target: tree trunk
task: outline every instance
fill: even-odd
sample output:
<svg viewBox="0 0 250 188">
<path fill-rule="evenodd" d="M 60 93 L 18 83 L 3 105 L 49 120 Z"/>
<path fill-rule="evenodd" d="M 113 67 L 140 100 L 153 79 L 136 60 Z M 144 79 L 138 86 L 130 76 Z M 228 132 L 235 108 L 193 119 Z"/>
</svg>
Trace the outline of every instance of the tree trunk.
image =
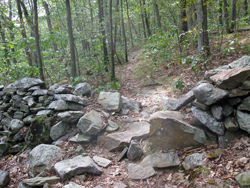
<svg viewBox="0 0 250 188">
<path fill-rule="evenodd" d="M 43 72 L 43 64 L 41 52 L 40 48 L 40 44 L 38 24 L 38 19 L 37 4 L 37 0 L 33 0 L 34 7 L 35 21 L 35 25 L 34 27 L 35 31 L 35 35 L 36 47 L 38 58 L 39 71 L 40 77 L 41 80 L 45 81 L 44 75 Z"/>
<path fill-rule="evenodd" d="M 146 40 L 147 35 L 146 37 L 146 33 L 145 20 L 144 22 L 145 18 L 144 20 L 143 8 L 142 5 L 141 0 L 139 0 L 141 9 L 140 8 L 142 21 L 143 29 L 144 37 Z"/>
<path fill-rule="evenodd" d="M 200 0 L 198 1 L 197 2 L 197 21 L 199 33 L 198 38 L 198 51 L 197 49 L 198 54 L 202 54 L 205 59 L 208 55 L 209 57 L 210 51 L 209 42 L 207 28 L 207 9 L 206 0 Z"/>
<path fill-rule="evenodd" d="M 155 0 L 153 4 L 154 4 L 155 11 L 156 13 L 157 21 L 158 29 L 161 29 L 161 18 L 159 12 L 159 8 L 157 3 L 156 0 Z"/>
<path fill-rule="evenodd" d="M 123 7 L 122 0 L 121 1 L 121 14 L 122 26 L 122 30 L 124 42 L 125 50 L 125 61 L 128 62 L 128 58 L 127 45 L 127 41 L 125 31 L 124 19 L 123 14 Z"/>
<path fill-rule="evenodd" d="M 67 15 L 67 24 L 69 37 L 70 45 L 71 61 L 71 75 L 73 78 L 77 76 L 76 68 L 75 51 L 74 46 L 75 48 L 74 42 L 74 38 L 73 33 L 72 26 L 71 11 L 70 4 L 69 0 L 65 0 Z"/>
<path fill-rule="evenodd" d="M 148 36 L 151 36 L 151 32 L 149 20 L 147 12 L 145 6 L 145 0 L 142 0 L 143 4 L 143 8 L 144 12 L 145 20 L 147 30 Z"/>
<path fill-rule="evenodd" d="M 222 0 L 219 0 L 219 12 L 218 10 L 219 16 L 219 24 L 223 26 L 223 22 L 222 17 L 223 17 L 222 6 Z"/>
<path fill-rule="evenodd" d="M 246 0 L 244 0 L 244 16 L 247 16 L 248 14 L 248 1 Z"/>
<path fill-rule="evenodd" d="M 16 0 L 18 12 L 19 20 L 20 18 L 20 24 L 22 37 L 25 41 L 27 38 L 26 30 L 25 30 L 23 18 L 22 13 L 20 2 L 20 0 Z M 32 57 L 30 52 L 31 50 L 29 46 L 26 46 L 25 49 L 26 54 L 28 59 L 28 63 L 31 68 L 32 66 Z M 33 76 L 32 74 L 31 77 Z"/>
<path fill-rule="evenodd" d="M 43 6 L 45 10 L 47 17 L 47 23 L 51 36 L 55 37 L 54 36 L 54 34 L 51 21 L 50 15 L 50 11 L 48 5 L 44 0 L 43 2 Z M 53 42 L 53 47 L 55 52 L 58 51 L 58 48 L 55 42 Z"/>
<path fill-rule="evenodd" d="M 117 30 L 119 18 L 120 17 L 119 14 L 119 0 L 116 0 L 116 11 L 115 24 L 114 39 L 114 50 L 116 53 L 116 46 L 117 34 Z"/>
<path fill-rule="evenodd" d="M 100 29 L 102 36 L 102 42 L 103 46 L 102 47 L 103 51 L 104 63 L 106 65 L 105 67 L 105 71 L 108 72 L 107 63 L 108 65 L 108 54 L 106 42 L 105 31 L 103 23 L 103 19 L 104 15 L 103 10 L 103 0 L 98 0 L 99 13 L 99 17 Z"/>
<path fill-rule="evenodd" d="M 232 0 L 232 10 L 231 25 L 231 30 L 232 32 L 236 30 L 236 0 Z"/>
<path fill-rule="evenodd" d="M 88 3 L 89 3 L 90 11 L 91 20 L 92 26 L 92 28 L 94 24 L 93 13 L 93 9 L 91 3 L 91 1 L 89 0 Z"/>
<path fill-rule="evenodd" d="M 130 20 L 128 6 L 128 0 L 126 0 L 127 16 L 128 18 L 128 23 L 130 32 L 130 36 L 132 45 L 132 48 L 134 48 L 133 37 L 132 32 L 131 25 L 129 21 Z"/>
<path fill-rule="evenodd" d="M 113 27 L 112 12 L 112 0 L 109 1 L 109 7 L 110 5 L 109 9 L 110 23 L 110 49 L 111 55 L 110 59 L 111 65 L 111 81 L 115 81 L 115 70 L 114 57 L 114 53 L 113 38 L 113 29 L 112 25 Z"/>
<path fill-rule="evenodd" d="M 186 0 L 181 0 L 181 9 L 180 13 L 181 23 L 180 29 L 181 31 L 180 42 L 182 43 L 185 39 L 186 32 L 188 31 L 187 19 L 186 8 Z"/>
<path fill-rule="evenodd" d="M 228 18 L 229 20 L 228 7 L 227 0 L 223 0 L 224 8 L 224 15 L 225 25 L 227 33 L 231 33 L 230 26 L 229 27 L 229 22 Z"/>
<path fill-rule="evenodd" d="M 3 15 L 1 15 L 0 20 L 0 32 L 2 39 L 4 50 L 4 54 L 5 60 L 7 63 L 7 65 L 10 65 L 9 57 L 7 56 L 9 56 L 8 49 L 6 43 L 5 32 L 4 25 L 4 21 L 5 19 Z"/>
</svg>

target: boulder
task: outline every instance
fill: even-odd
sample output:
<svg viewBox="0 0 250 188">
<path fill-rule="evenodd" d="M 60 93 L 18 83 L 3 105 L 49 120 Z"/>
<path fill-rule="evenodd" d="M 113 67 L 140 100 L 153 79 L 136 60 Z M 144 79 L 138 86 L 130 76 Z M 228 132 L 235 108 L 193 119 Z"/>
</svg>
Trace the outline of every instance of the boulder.
<svg viewBox="0 0 250 188">
<path fill-rule="evenodd" d="M 109 166 L 109 165 L 113 162 L 109 160 L 102 157 L 96 156 L 94 156 L 93 159 L 95 162 L 96 163 L 100 166 L 105 168 Z"/>
<path fill-rule="evenodd" d="M 77 124 L 77 126 L 81 131 L 83 134 L 90 135 L 97 135 L 103 128 L 103 121 L 101 117 L 101 114 L 97 112 L 94 110 L 93 110 L 88 113 L 87 113 L 82 117 L 80 119 Z"/>
<path fill-rule="evenodd" d="M 177 154 L 178 153 L 173 152 L 170 152 L 166 153 L 155 153 L 148 155 L 141 161 L 140 165 L 143 166 L 151 166 L 155 168 L 163 168 L 179 166 L 181 162 Z"/>
<path fill-rule="evenodd" d="M 195 96 L 193 90 L 194 88 L 187 93 L 180 99 L 171 106 L 170 110 L 177 111 L 179 110 L 183 107 L 195 100 Z"/>
<path fill-rule="evenodd" d="M 56 182 L 60 180 L 60 177 L 54 176 L 50 177 L 37 177 L 23 180 L 24 183 L 30 186 L 34 187 L 38 186 L 42 186 L 47 183 L 50 184 L 54 184 L 52 183 Z"/>
<path fill-rule="evenodd" d="M 186 157 L 183 162 L 182 164 L 186 171 L 187 170 L 193 169 L 195 168 L 203 165 L 203 161 L 205 157 L 205 153 L 195 153 L 193 154 L 192 154 Z"/>
<path fill-rule="evenodd" d="M 146 122 L 137 122 L 129 124 L 128 124 L 126 128 L 127 128 L 126 131 L 120 132 L 111 133 L 106 135 L 102 135 L 98 137 L 97 142 L 99 145 L 103 145 L 104 147 L 110 151 L 118 150 L 122 150 L 124 147 L 129 146 L 130 143 L 132 139 L 147 139 L 148 137 L 150 126 L 150 124 Z"/>
<path fill-rule="evenodd" d="M 0 170 L 0 188 L 2 188 L 6 187 L 9 182 L 10 182 L 10 177 L 8 172 L 6 171 L 4 171 Z"/>
<path fill-rule="evenodd" d="M 27 96 L 22 99 L 27 102 L 29 107 L 35 107 L 37 103 L 35 102 L 34 97 L 30 96 Z"/>
<path fill-rule="evenodd" d="M 232 117 L 227 117 L 224 122 L 225 128 L 229 131 L 236 131 L 240 128 L 239 127 L 236 123 L 235 119 Z"/>
<path fill-rule="evenodd" d="M 119 125 L 114 122 L 110 120 L 108 120 L 108 125 L 106 129 L 106 132 L 110 133 L 118 130 L 119 129 Z"/>
<path fill-rule="evenodd" d="M 52 117 L 47 117 L 44 115 L 39 115 L 41 116 L 36 116 L 33 120 L 26 134 L 25 140 L 26 144 L 32 148 L 38 145 L 43 143 L 45 144 L 49 144 L 53 141 L 52 140 L 50 137 L 50 130 L 53 125 L 54 121 L 54 118 Z"/>
<path fill-rule="evenodd" d="M 233 89 L 241 85 L 242 85 L 242 83 L 248 79 L 250 74 L 250 66 L 246 66 L 248 67 L 240 68 L 236 68 L 223 71 L 215 75 L 210 77 L 211 80 L 219 87 L 223 89 Z"/>
<path fill-rule="evenodd" d="M 44 89 L 38 89 L 36 90 L 30 95 L 38 97 L 39 96 L 44 96 L 48 94 L 48 90 Z"/>
<path fill-rule="evenodd" d="M 70 85 L 62 85 L 60 86 L 55 89 L 54 88 L 54 93 L 57 94 L 71 94 L 71 90 L 74 88 Z"/>
<path fill-rule="evenodd" d="M 130 111 L 134 113 L 139 113 L 141 108 L 141 103 L 129 98 L 125 97 L 122 96 L 121 99 L 122 105 L 120 113 L 124 115 L 128 114 Z"/>
<path fill-rule="evenodd" d="M 235 178 L 240 187 L 249 187 L 250 185 L 250 171 L 247 171 L 243 172 L 235 176 Z"/>
<path fill-rule="evenodd" d="M 103 108 L 111 112 L 119 112 L 122 106 L 121 97 L 120 93 L 118 92 L 100 92 L 98 100 L 99 104 L 101 104 Z"/>
<path fill-rule="evenodd" d="M 65 155 L 65 152 L 59 147 L 51 145 L 41 144 L 37 146 L 30 152 L 29 158 L 30 157 L 29 169 L 29 173 L 33 178 L 42 172 L 49 172 L 53 167 L 53 165 Z"/>
<path fill-rule="evenodd" d="M 44 88 L 45 86 L 44 80 L 43 82 L 42 80 L 35 78 L 23 78 L 19 80 L 18 80 L 13 83 L 16 88 L 23 91 L 27 91 L 30 88 L 34 86 L 41 86 L 39 87 Z M 8 88 L 9 84 L 8 86 L 5 88 Z"/>
<path fill-rule="evenodd" d="M 10 124 L 10 128 L 13 133 L 17 133 L 22 127 L 23 129 L 24 124 L 21 120 L 17 119 L 13 119 Z"/>
<path fill-rule="evenodd" d="M 93 175 L 99 175 L 103 173 L 103 172 L 94 162 L 89 156 L 84 156 L 80 155 L 71 159 L 67 159 L 59 162 L 54 165 L 54 168 L 56 172 L 61 178 L 62 179 L 68 179 L 76 175 L 79 175 L 85 173 L 90 173 Z"/>
<path fill-rule="evenodd" d="M 74 95 L 81 95 L 83 96 L 90 95 L 91 91 L 91 87 L 88 83 L 84 82 L 85 83 L 80 83 L 76 85 L 75 90 L 73 92 Z"/>
<path fill-rule="evenodd" d="M 68 106 L 66 102 L 67 101 L 61 100 L 57 100 L 55 101 L 54 101 L 51 103 L 50 104 L 48 107 L 48 109 L 54 110 L 57 111 L 63 111 L 68 110 L 69 107 Z"/>
<path fill-rule="evenodd" d="M 210 113 L 211 112 L 201 110 L 196 107 L 192 107 L 191 109 L 193 113 L 194 116 L 204 125 L 212 131 L 218 135 L 223 135 L 225 130 L 224 124 L 223 123 L 216 120 Z"/>
<path fill-rule="evenodd" d="M 237 109 L 239 110 L 248 111 L 250 112 L 250 96 L 248 97 L 243 100 L 242 101 L 240 105 L 239 105 Z"/>
<path fill-rule="evenodd" d="M 196 99 L 203 104 L 208 105 L 210 105 L 216 103 L 216 102 L 221 100 L 229 95 L 229 92 L 225 90 L 219 88 L 215 88 L 212 84 L 206 83 L 202 83 L 193 89 L 194 94 Z"/>
<path fill-rule="evenodd" d="M 138 141 L 134 140 L 132 140 L 128 149 L 127 154 L 127 158 L 133 161 L 135 160 L 139 160 L 142 156 L 144 152 L 143 151 L 142 147 L 139 145 Z"/>
<path fill-rule="evenodd" d="M 182 118 L 181 114 L 178 112 L 173 113 L 172 111 L 160 111 L 153 114 L 150 119 L 150 129 L 149 138 L 150 148 L 153 150 L 160 150 L 171 149 L 175 148 L 180 147 L 200 146 L 208 142 L 207 137 L 204 131 L 198 128 L 192 126 L 185 122 L 181 120 Z"/>
<path fill-rule="evenodd" d="M 239 110 L 237 110 L 237 118 L 239 126 L 241 129 L 249 133 L 250 135 L 250 123 L 249 125 L 250 119 L 250 114 L 245 112 L 243 112 Z"/>
<path fill-rule="evenodd" d="M 87 106 L 88 101 L 86 101 L 88 100 L 82 97 L 77 96 L 70 94 L 56 94 L 55 97 L 55 99 L 60 100 L 60 99 L 66 101 L 70 102 L 74 102 L 80 104 L 84 106 Z"/>
<path fill-rule="evenodd" d="M 50 137 L 53 139 L 51 140 L 56 140 L 65 135 L 67 132 L 68 127 L 69 127 L 67 123 L 61 121 L 59 122 L 51 128 L 50 133 Z"/>
<path fill-rule="evenodd" d="M 222 118 L 222 114 L 223 116 L 222 111 L 222 107 L 218 105 L 213 105 L 211 108 L 211 112 L 214 118 L 218 120 L 221 120 Z"/>
<path fill-rule="evenodd" d="M 141 180 L 146 179 L 150 177 L 155 175 L 156 173 L 152 166 L 148 166 L 144 167 L 143 166 L 131 163 L 128 166 L 128 176 L 130 179 L 137 180 Z"/>
<path fill-rule="evenodd" d="M 65 111 L 67 112 L 62 112 L 57 114 L 57 117 L 62 121 L 66 123 L 75 123 L 83 116 L 83 112 L 81 111 Z"/>
</svg>

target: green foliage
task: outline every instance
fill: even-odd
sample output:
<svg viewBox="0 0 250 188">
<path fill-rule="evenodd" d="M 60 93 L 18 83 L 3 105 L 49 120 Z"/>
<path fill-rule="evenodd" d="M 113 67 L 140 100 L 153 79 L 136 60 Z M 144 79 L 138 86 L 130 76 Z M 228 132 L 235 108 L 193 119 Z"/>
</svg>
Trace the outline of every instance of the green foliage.
<svg viewBox="0 0 250 188">
<path fill-rule="evenodd" d="M 118 82 L 112 81 L 114 82 L 108 82 L 105 86 L 101 86 L 96 89 L 97 93 L 100 93 L 102 91 L 108 91 L 112 92 L 116 91 L 121 88 L 121 86 Z"/>
<path fill-rule="evenodd" d="M 182 82 L 182 77 L 179 78 L 175 81 L 172 83 L 172 86 L 176 87 L 177 89 L 182 90 L 185 86 L 183 80 Z"/>
</svg>

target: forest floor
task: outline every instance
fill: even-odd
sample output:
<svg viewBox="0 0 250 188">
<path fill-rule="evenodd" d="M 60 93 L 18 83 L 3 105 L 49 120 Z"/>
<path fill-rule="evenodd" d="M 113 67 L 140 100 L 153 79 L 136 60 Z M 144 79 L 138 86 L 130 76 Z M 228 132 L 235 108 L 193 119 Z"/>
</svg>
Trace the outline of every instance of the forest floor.
<svg viewBox="0 0 250 188">
<path fill-rule="evenodd" d="M 102 157 L 112 160 L 112 164 L 107 168 L 103 168 L 104 173 L 100 176 L 93 176 L 90 174 L 86 174 L 83 182 L 80 176 L 76 176 L 66 181 L 55 182 L 52 187 L 61 187 L 70 181 L 86 187 L 86 188 L 99 186 L 105 188 L 110 188 L 115 187 L 116 183 L 121 182 L 125 184 L 130 188 L 147 188 L 186 187 L 238 187 L 236 180 L 234 178 L 238 173 L 250 170 L 250 156 L 249 152 L 250 148 L 250 141 L 249 137 L 243 137 L 234 141 L 225 149 L 218 148 L 218 144 L 207 145 L 199 148 L 185 148 L 176 150 L 181 160 L 193 153 L 197 153 L 206 152 L 206 158 L 203 166 L 190 171 L 185 171 L 181 166 L 176 168 L 157 169 L 157 174 L 147 180 L 135 181 L 128 178 L 127 166 L 131 162 L 127 159 L 123 159 L 121 162 L 117 162 L 117 158 L 120 152 L 110 152 L 103 148 L 97 145 L 95 141 L 90 144 L 83 145 L 72 143 L 66 140 L 61 147 L 67 152 L 65 159 L 78 155 L 84 152 L 92 157 L 96 155 Z M 163 65 L 156 67 L 143 57 L 144 49 L 140 48 L 130 52 L 128 63 L 117 67 L 117 73 L 121 87 L 119 90 L 122 96 L 129 97 L 141 102 L 144 109 L 148 109 L 152 113 L 161 109 L 162 98 L 179 98 L 191 89 L 198 81 L 202 80 L 205 70 L 216 67 L 223 64 L 229 63 L 242 56 L 242 52 L 239 51 L 225 57 L 221 55 L 214 56 L 210 64 L 206 65 L 206 69 L 203 65 L 198 65 L 195 72 L 191 70 L 190 65 L 182 66 L 173 65 L 165 69 Z M 26 148 L 23 152 L 16 155 L 8 155 L 0 159 L 0 169 L 9 171 L 11 177 L 11 181 L 8 187 L 12 188 L 16 188 L 23 179 L 30 178 L 28 174 L 29 154 L 30 149 Z M 120 128 L 127 123 L 126 118 L 140 119 L 139 114 L 130 114 L 127 116 L 113 116 L 112 118 L 120 123 Z M 172 83 L 181 78 L 185 87 L 181 90 L 175 88 Z M 55 172 L 47 172 L 47 176 L 55 175 Z M 181 113 L 188 113 L 189 109 L 184 109 Z M 216 52 L 211 53 L 216 54 Z"/>
</svg>

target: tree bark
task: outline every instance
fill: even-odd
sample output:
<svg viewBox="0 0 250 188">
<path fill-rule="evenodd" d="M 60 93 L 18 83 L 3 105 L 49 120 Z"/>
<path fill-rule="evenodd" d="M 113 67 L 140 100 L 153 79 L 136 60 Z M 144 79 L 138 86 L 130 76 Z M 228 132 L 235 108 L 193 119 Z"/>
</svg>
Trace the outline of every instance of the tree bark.
<svg viewBox="0 0 250 188">
<path fill-rule="evenodd" d="M 128 0 L 126 0 L 127 16 L 128 18 L 128 23 L 130 32 L 130 36 L 132 45 L 132 48 L 134 48 L 133 37 L 132 32 L 131 25 L 129 21 L 130 20 L 128 6 Z"/>
<path fill-rule="evenodd" d="M 158 29 L 161 29 L 161 19 L 159 11 L 159 8 L 157 3 L 156 0 L 155 0 L 153 4 L 154 4 L 155 11 L 156 13 L 157 21 Z"/>
<path fill-rule="evenodd" d="M 6 43 L 5 32 L 4 25 L 4 21 L 5 19 L 3 15 L 1 15 L 0 20 L 0 32 L 2 39 L 4 50 L 4 54 L 5 60 L 7 63 L 7 65 L 10 65 L 9 57 L 7 56 L 9 56 L 8 49 Z"/>
<path fill-rule="evenodd" d="M 20 18 L 20 24 L 22 37 L 25 41 L 27 38 L 26 30 L 25 30 L 23 18 L 22 13 L 20 2 L 20 0 L 16 0 L 18 12 L 19 20 Z M 30 52 L 31 50 L 29 46 L 26 46 L 25 49 L 26 54 L 28 59 L 28 63 L 30 67 L 34 66 L 32 64 L 32 56 Z M 32 74 L 31 77 L 33 76 Z"/>
<path fill-rule="evenodd" d="M 147 36 L 146 37 L 146 33 L 145 20 L 144 22 L 145 18 L 144 20 L 143 8 L 142 5 L 141 0 L 139 0 L 141 9 L 140 8 L 142 21 L 143 28 L 143 32 L 145 40 Z"/>
<path fill-rule="evenodd" d="M 231 25 L 231 30 L 232 32 L 236 30 L 236 0 L 232 0 L 232 10 Z"/>
<path fill-rule="evenodd" d="M 111 81 L 115 81 L 115 70 L 114 57 L 114 53 L 113 38 L 113 27 L 112 12 L 112 0 L 109 1 L 109 7 L 110 5 L 109 9 L 110 25 L 110 49 L 111 55 L 110 59 L 111 65 Z"/>
<path fill-rule="evenodd" d="M 182 43 L 185 39 L 186 32 L 188 31 L 187 17 L 186 10 L 186 0 L 181 0 L 180 5 L 181 3 L 181 9 L 180 13 L 181 23 L 180 29 L 181 31 L 180 42 Z"/>
<path fill-rule="evenodd" d="M 35 31 L 35 35 L 36 47 L 38 59 L 39 71 L 40 79 L 44 81 L 45 81 L 45 78 L 43 72 L 43 64 L 41 52 L 40 47 L 40 42 L 38 21 L 38 17 L 37 4 L 37 0 L 33 0 L 34 7 L 35 25 L 34 27 Z"/>
<path fill-rule="evenodd" d="M 69 37 L 70 45 L 71 61 L 71 75 L 73 78 L 77 76 L 76 67 L 75 51 L 74 46 L 75 48 L 74 39 L 72 26 L 71 11 L 70 4 L 69 0 L 65 0 L 67 15 L 67 24 Z"/>
<path fill-rule="evenodd" d="M 210 51 L 209 42 L 207 28 L 207 9 L 206 0 L 200 0 L 198 1 L 197 2 L 197 21 L 199 33 L 198 38 L 198 51 L 197 49 L 198 54 L 202 54 L 205 59 L 208 55 L 209 57 Z"/>
<path fill-rule="evenodd" d="M 248 1 L 246 0 L 244 0 L 244 16 L 247 16 L 248 14 Z"/>
<path fill-rule="evenodd" d="M 148 36 L 151 36 L 151 32 L 149 20 L 147 12 L 145 6 L 145 0 L 142 0 L 143 4 L 143 8 L 144 12 L 145 20 L 147 30 Z"/>
<path fill-rule="evenodd" d="M 219 12 L 218 10 L 219 16 L 219 24 L 222 25 L 223 25 L 223 21 L 222 16 L 223 18 L 222 5 L 222 0 L 219 0 Z"/>
<path fill-rule="evenodd" d="M 52 26 L 50 15 L 50 11 L 48 5 L 44 0 L 43 2 L 43 6 L 45 10 L 47 17 L 47 23 L 49 31 L 52 37 L 53 35 L 54 37 L 54 32 Z M 55 42 L 53 42 L 53 47 L 55 52 L 58 51 L 58 48 Z"/>
<path fill-rule="evenodd" d="M 125 52 L 125 61 L 128 62 L 128 58 L 127 45 L 127 41 L 125 31 L 124 19 L 123 14 L 123 7 L 122 0 L 121 1 L 121 14 L 122 26 L 122 30 L 124 42 Z"/>
<path fill-rule="evenodd" d="M 225 25 L 227 33 L 231 33 L 231 30 L 229 24 L 229 19 L 228 21 L 229 17 L 228 8 L 227 0 L 223 0 L 224 8 L 224 17 Z"/>
</svg>

